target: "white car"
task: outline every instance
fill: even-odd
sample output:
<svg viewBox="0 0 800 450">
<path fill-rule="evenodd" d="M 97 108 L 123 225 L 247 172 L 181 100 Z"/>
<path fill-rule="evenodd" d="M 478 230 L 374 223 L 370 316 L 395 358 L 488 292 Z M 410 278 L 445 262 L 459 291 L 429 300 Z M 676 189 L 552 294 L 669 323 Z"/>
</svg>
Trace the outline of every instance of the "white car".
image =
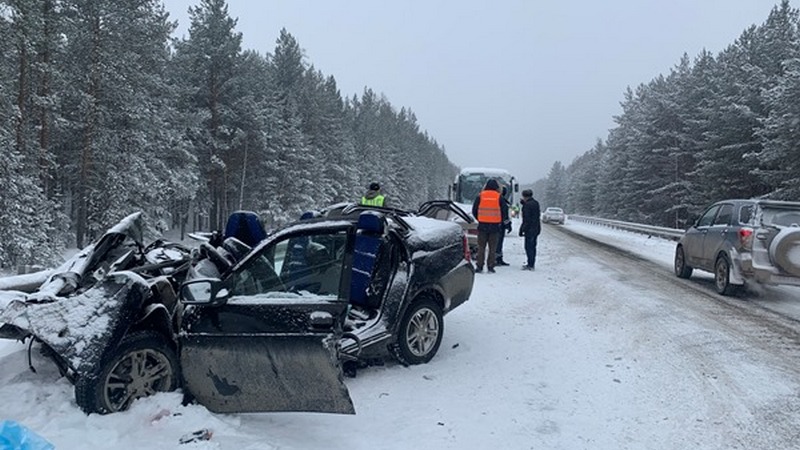
<svg viewBox="0 0 800 450">
<path fill-rule="evenodd" d="M 561 208 L 555 207 L 547 207 L 542 216 L 542 222 L 547 223 L 551 223 L 564 224 L 566 216 L 564 212 Z"/>
</svg>

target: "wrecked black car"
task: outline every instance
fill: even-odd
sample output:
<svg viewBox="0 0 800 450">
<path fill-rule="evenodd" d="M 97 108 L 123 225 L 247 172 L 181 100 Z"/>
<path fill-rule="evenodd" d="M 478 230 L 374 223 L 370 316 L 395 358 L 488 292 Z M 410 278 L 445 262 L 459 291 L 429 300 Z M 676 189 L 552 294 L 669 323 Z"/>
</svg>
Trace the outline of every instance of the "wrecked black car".
<svg viewBox="0 0 800 450">
<path fill-rule="evenodd" d="M 457 224 L 400 211 L 341 205 L 313 213 L 249 245 L 231 235 L 216 245 L 206 241 L 193 250 L 166 243 L 144 247 L 121 229 L 136 228 L 137 219 L 128 218 L 115 228 L 115 250 L 96 256 L 105 237 L 76 264 L 80 271 L 58 270 L 34 293 L 1 296 L 0 337 L 38 341 L 42 352 L 53 358 L 75 386 L 76 401 L 84 411 L 106 413 L 126 409 L 135 398 L 183 387 L 184 395 L 217 412 L 304 411 L 355 413 L 342 377 L 342 365 L 361 366 L 390 354 L 405 364 L 427 363 L 437 353 L 444 330 L 443 316 L 469 298 L 474 276 L 464 233 Z M 67 291 L 50 286 L 68 279 L 79 280 Z"/>
</svg>

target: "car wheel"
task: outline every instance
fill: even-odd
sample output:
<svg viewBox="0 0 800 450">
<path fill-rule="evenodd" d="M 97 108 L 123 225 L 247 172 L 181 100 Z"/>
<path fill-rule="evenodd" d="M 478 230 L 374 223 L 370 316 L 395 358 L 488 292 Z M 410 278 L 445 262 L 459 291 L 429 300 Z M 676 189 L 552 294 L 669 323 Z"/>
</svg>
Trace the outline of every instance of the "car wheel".
<svg viewBox="0 0 800 450">
<path fill-rule="evenodd" d="M 715 286 L 718 293 L 722 295 L 729 295 L 733 293 L 736 287 L 730 284 L 730 264 L 727 258 L 721 255 L 717 259 L 715 265 Z"/>
<path fill-rule="evenodd" d="M 410 306 L 400 324 L 399 333 L 395 352 L 398 360 L 402 363 L 408 365 L 427 363 L 435 356 L 441 343 L 444 329 L 443 315 L 440 306 L 434 301 L 430 299 L 421 299 Z"/>
<path fill-rule="evenodd" d="M 85 413 L 99 413 L 103 414 L 126 410 L 134 400 L 160 392 L 172 391 L 178 388 L 178 359 L 171 343 L 159 333 L 152 331 L 139 331 L 126 336 L 112 354 L 104 358 L 98 371 L 91 375 L 79 377 L 75 385 L 76 402 Z"/>
<path fill-rule="evenodd" d="M 682 246 L 678 246 L 676 249 L 674 263 L 674 270 L 676 275 L 680 278 L 686 279 L 690 278 L 693 271 L 692 267 L 687 266 L 685 258 L 684 250 Z"/>
</svg>

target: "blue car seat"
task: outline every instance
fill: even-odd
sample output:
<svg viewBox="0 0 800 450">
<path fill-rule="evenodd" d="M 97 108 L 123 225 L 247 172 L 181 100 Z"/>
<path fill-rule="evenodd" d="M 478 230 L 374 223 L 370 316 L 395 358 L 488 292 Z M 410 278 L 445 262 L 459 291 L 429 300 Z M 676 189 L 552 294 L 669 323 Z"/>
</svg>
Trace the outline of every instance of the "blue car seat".
<svg viewBox="0 0 800 450">
<path fill-rule="evenodd" d="M 284 260 L 285 267 L 282 271 L 282 277 L 287 286 L 292 286 L 298 280 L 309 274 L 309 264 L 306 255 L 306 251 L 309 244 L 309 238 L 305 236 L 291 238 L 288 242 L 288 248 L 285 262 Z"/>
<path fill-rule="evenodd" d="M 380 299 L 369 298 L 368 291 L 383 238 L 384 226 L 384 219 L 379 213 L 368 211 L 361 214 L 358 218 L 351 278 L 350 297 L 350 302 L 356 305 L 371 307 L 377 307 Z"/>
<path fill-rule="evenodd" d="M 266 233 L 262 224 L 257 214 L 251 211 L 235 211 L 229 217 L 225 229 L 224 238 L 233 237 L 245 244 L 251 247 L 255 247 L 261 241 L 266 238 Z"/>
</svg>

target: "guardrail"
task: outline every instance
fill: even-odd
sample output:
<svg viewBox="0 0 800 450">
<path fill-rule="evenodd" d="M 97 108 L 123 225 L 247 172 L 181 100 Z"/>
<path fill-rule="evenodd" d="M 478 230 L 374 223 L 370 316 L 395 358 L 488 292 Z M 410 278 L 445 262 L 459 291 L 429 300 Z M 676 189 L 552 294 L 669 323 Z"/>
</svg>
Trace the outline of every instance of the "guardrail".
<svg viewBox="0 0 800 450">
<path fill-rule="evenodd" d="M 568 219 L 598 225 L 644 234 L 677 241 L 684 234 L 685 230 L 653 226 L 641 224 L 614 220 L 578 215 L 568 215 Z"/>
</svg>

